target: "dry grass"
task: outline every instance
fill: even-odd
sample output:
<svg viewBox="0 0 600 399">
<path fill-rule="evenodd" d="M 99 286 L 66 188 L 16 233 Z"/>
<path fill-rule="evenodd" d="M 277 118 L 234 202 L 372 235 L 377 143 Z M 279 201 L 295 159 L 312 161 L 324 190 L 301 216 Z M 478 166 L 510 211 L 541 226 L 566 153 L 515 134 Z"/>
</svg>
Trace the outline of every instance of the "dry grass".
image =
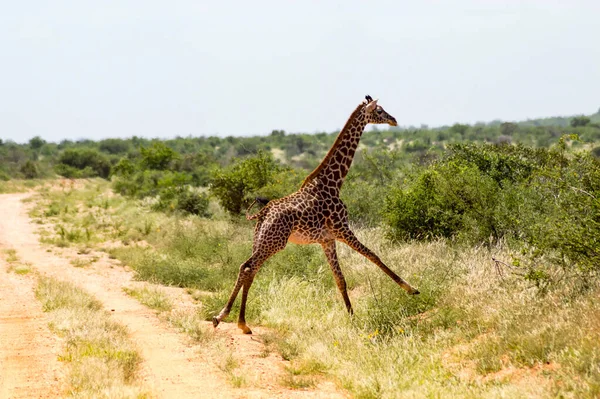
<svg viewBox="0 0 600 399">
<path fill-rule="evenodd" d="M 4 255 L 6 261 L 9 265 L 8 271 L 21 275 L 27 274 L 31 272 L 32 268 L 31 264 L 27 263 L 23 263 L 18 256 L 16 250 L 12 249 L 5 249 L 1 251 Z"/>
<path fill-rule="evenodd" d="M 1 251 L 4 254 L 5 258 L 5 259 L 8 263 L 12 263 L 19 262 L 20 259 L 17 254 L 16 250 L 12 249 L 5 249 Z"/>
<path fill-rule="evenodd" d="M 218 365 L 221 371 L 223 371 L 227 376 L 232 386 L 236 388 L 241 388 L 248 385 L 246 378 L 243 374 L 239 372 L 240 365 L 238 361 L 233 353 L 228 353 L 223 359 L 223 361 Z"/>
<path fill-rule="evenodd" d="M 69 283 L 46 277 L 39 277 L 36 296 L 42 303 L 44 311 L 49 312 L 51 329 L 65 339 L 65 350 L 59 358 L 70 365 L 68 379 L 69 385 L 68 396 L 103 398 L 128 397 L 143 398 L 152 396 L 142 387 L 137 374 L 141 358 L 134 345 L 130 342 L 126 328 L 112 320 L 109 313 L 103 310 L 100 302 L 82 290 Z"/>
<path fill-rule="evenodd" d="M 12 180 L 4 181 L 0 180 L 0 194 L 25 192 L 33 190 L 39 188 L 48 183 L 49 180 L 39 179 L 32 179 L 28 180 L 18 179 L 10 179 Z"/>
<path fill-rule="evenodd" d="M 354 288 L 351 296 L 355 306 L 355 317 L 348 317 L 336 291 L 293 278 L 272 282 L 257 294 L 262 308 L 261 321 L 278 330 L 284 338 L 280 351 L 291 360 L 292 367 L 315 363 L 314 373 L 325 373 L 337 379 L 341 385 L 359 397 L 548 397 L 556 396 L 595 397 L 600 393 L 600 315 L 594 304 L 599 291 L 573 292 L 572 287 L 559 287 L 543 296 L 518 277 L 501 279 L 494 270 L 491 257 L 508 257 L 504 249 L 463 248 L 457 249 L 443 242 L 393 246 L 377 238 L 377 232 L 366 231 L 359 234 L 385 259 L 421 290 L 421 297 L 408 297 L 374 266 L 349 251 L 342 251 L 341 261 Z"/>
</svg>

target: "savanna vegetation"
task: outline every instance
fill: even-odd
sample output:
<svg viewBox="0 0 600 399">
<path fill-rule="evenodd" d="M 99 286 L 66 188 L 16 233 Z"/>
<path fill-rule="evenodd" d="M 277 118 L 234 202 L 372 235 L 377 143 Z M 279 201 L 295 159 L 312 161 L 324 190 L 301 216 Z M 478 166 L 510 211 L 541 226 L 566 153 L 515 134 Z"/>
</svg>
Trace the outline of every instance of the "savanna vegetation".
<svg viewBox="0 0 600 399">
<path fill-rule="evenodd" d="M 358 236 L 402 276 L 420 289 L 421 295 L 410 298 L 374 265 L 340 244 L 338 251 L 355 309 L 354 317 L 348 317 L 320 247 L 290 245 L 263 265 L 250 293 L 248 323 L 270 327 L 272 332 L 262 337 L 267 347 L 290 361 L 284 385 L 300 388 L 311 386 L 326 377 L 357 397 L 597 397 L 600 393 L 600 316 L 596 304 L 599 293 L 600 242 L 600 114 L 567 118 L 554 118 L 518 123 L 498 122 L 431 129 L 425 127 L 366 132 L 341 194 Z M 198 304 L 196 317 L 208 320 L 222 308 L 235 281 L 239 266 L 250 254 L 253 224 L 243 219 L 242 212 L 256 196 L 275 198 L 294 192 L 335 140 L 335 134 L 289 134 L 276 130 L 268 136 L 240 138 L 115 139 L 54 144 L 32 139 L 28 144 L 2 143 L 0 157 L 13 156 L 0 170 L 5 178 L 54 177 L 93 177 L 77 186 L 41 187 L 31 216 L 42 226 L 42 240 L 54 246 L 100 247 L 132 269 L 140 280 L 185 288 Z M 163 312 L 172 312 L 174 304 L 150 292 L 132 292 L 140 301 Z M 17 190 L 22 183 L 0 182 L 0 190 Z"/>
<path fill-rule="evenodd" d="M 68 365 L 69 397 L 124 397 L 151 398 L 151 394 L 142 388 L 139 366 L 141 357 L 131 340 L 125 327 L 111 319 L 109 312 L 103 309 L 102 304 L 88 293 L 70 283 L 39 275 L 35 295 L 42 304 L 43 310 L 49 314 L 51 330 L 66 341 L 64 352 L 58 358 Z"/>
</svg>

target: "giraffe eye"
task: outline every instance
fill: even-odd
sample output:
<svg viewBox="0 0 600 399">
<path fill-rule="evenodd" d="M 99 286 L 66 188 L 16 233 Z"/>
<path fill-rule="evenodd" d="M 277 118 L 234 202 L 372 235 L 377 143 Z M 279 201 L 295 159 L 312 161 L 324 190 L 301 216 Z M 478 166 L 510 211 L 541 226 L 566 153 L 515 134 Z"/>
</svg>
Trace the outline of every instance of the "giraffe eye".
<svg viewBox="0 0 600 399">
<path fill-rule="evenodd" d="M 383 110 L 380 108 L 378 108 L 377 111 L 377 113 L 381 114 Z"/>
</svg>

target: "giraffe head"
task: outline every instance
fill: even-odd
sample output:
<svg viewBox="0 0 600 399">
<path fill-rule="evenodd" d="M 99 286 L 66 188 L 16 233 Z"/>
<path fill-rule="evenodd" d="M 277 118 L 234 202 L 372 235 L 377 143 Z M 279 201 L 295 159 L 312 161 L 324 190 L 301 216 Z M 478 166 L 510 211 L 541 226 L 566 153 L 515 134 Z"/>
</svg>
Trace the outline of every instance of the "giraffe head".
<svg viewBox="0 0 600 399">
<path fill-rule="evenodd" d="M 377 104 L 378 100 L 374 100 L 369 96 L 367 94 L 364 108 L 367 123 L 378 124 L 388 124 L 392 126 L 397 126 L 396 119 L 385 111 L 382 107 Z"/>
</svg>

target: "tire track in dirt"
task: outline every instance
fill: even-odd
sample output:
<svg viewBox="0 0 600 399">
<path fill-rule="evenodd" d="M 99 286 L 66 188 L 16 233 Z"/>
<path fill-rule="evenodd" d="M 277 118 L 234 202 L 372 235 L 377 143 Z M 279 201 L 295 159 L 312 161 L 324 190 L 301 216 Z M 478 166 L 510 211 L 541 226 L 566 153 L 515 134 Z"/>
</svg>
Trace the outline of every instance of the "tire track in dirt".
<svg viewBox="0 0 600 399">
<path fill-rule="evenodd" d="M 20 258 L 32 264 L 40 273 L 71 282 L 84 289 L 101 301 L 117 321 L 125 325 L 143 358 L 142 373 L 145 383 L 158 397 L 195 398 L 213 398 L 310 397 L 347 397 L 337 392 L 331 383 L 325 385 L 325 391 L 301 391 L 284 389 L 275 383 L 263 384 L 261 388 L 253 387 L 235 389 L 226 380 L 224 374 L 216 366 L 218 359 L 208 357 L 187 343 L 184 336 L 177 333 L 160 321 L 155 313 L 124 293 L 122 288 L 131 282 L 131 274 L 123 269 L 98 262 L 96 267 L 88 269 L 75 268 L 64 258 L 48 252 L 40 246 L 35 231 L 35 227 L 30 223 L 23 200 L 28 194 L 0 195 L 0 242 L 4 241 L 18 252 Z M 219 333 L 226 334 L 234 345 L 237 354 L 257 353 L 262 345 L 248 336 L 241 336 L 235 327 L 224 324 Z M 257 366 L 259 373 L 268 374 L 282 367 L 281 362 L 266 364 L 269 360 L 257 359 L 251 366 Z"/>
<path fill-rule="evenodd" d="M 30 277 L 16 275 L 8 271 L 9 265 L 0 259 L 0 398 L 58 398 L 62 391 L 61 384 L 63 374 L 62 365 L 58 362 L 57 357 L 61 350 L 62 342 L 51 333 L 48 327 L 48 320 L 34 294 L 35 281 Z M 6 249 L 1 239 L 0 240 L 0 249 Z"/>
</svg>

